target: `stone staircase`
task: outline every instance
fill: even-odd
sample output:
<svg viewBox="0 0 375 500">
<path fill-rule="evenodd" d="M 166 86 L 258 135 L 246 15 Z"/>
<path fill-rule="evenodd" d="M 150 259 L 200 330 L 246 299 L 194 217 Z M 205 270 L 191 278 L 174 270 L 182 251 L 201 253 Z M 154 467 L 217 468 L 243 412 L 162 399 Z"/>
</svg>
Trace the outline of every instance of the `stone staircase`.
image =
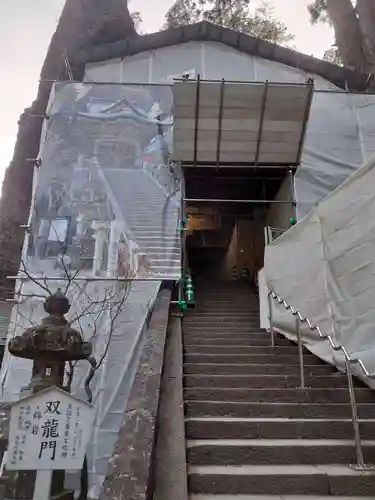
<svg viewBox="0 0 375 500">
<path fill-rule="evenodd" d="M 103 169 L 102 171 L 122 212 L 126 225 L 130 230 L 133 238 L 147 258 L 147 264 L 150 274 L 156 277 L 160 276 L 172 279 L 180 279 L 180 235 L 179 230 L 180 208 L 175 198 L 170 201 L 163 222 L 163 208 L 166 202 L 166 193 L 143 169 L 133 169 Z"/>
<path fill-rule="evenodd" d="M 268 334 L 259 330 L 258 298 L 245 283 L 205 283 L 197 290 L 198 308 L 187 312 L 183 321 L 184 367 L 184 393 L 186 424 L 189 500 L 221 500 L 322 499 L 334 496 L 338 498 L 375 498 L 375 474 L 354 471 L 349 465 L 355 463 L 355 451 L 346 376 L 306 351 L 305 362 L 307 389 L 299 389 L 299 368 L 297 347 L 284 338 L 277 338 L 277 347 L 271 348 Z M 366 462 L 375 465 L 375 399 L 373 391 L 355 382 L 364 454 Z"/>
</svg>

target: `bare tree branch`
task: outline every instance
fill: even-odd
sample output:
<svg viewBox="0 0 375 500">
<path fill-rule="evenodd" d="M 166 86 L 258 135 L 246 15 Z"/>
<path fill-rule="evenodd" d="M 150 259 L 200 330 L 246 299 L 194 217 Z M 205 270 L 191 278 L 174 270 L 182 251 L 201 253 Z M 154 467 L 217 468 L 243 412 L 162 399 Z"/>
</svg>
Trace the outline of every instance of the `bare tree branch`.
<svg viewBox="0 0 375 500">
<path fill-rule="evenodd" d="M 19 270 L 31 281 L 39 287 L 46 291 L 49 294 L 47 295 L 52 295 L 52 293 L 51 291 L 46 284 L 41 284 L 39 280 L 34 278 L 27 270 L 26 267 L 25 263 L 22 258 L 21 261 L 22 269 Z"/>
</svg>

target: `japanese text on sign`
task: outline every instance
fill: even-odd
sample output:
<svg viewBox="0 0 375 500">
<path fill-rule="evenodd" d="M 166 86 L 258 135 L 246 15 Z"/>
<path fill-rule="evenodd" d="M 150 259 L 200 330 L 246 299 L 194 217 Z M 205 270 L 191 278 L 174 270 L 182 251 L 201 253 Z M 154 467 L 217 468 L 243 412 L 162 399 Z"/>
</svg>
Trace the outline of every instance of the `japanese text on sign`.
<svg viewBox="0 0 375 500">
<path fill-rule="evenodd" d="M 13 405 L 11 413 L 10 433 L 7 466 L 8 470 L 51 470 L 68 469 L 72 470 L 81 468 L 94 419 L 94 408 L 86 403 L 76 399 L 60 389 L 52 388 L 26 398 Z"/>
</svg>

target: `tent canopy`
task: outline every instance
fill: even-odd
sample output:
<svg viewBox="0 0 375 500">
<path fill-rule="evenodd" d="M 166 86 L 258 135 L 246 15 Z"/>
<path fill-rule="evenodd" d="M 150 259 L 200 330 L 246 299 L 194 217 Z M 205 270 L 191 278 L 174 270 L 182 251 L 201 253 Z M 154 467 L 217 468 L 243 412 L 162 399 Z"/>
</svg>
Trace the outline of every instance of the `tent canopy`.
<svg viewBox="0 0 375 500">
<path fill-rule="evenodd" d="M 173 87 L 174 99 L 174 147 L 173 158 L 185 166 L 253 166 L 264 167 L 268 166 L 295 167 L 299 165 L 307 123 L 310 111 L 313 91 L 313 81 L 303 84 L 293 84 L 213 81 L 197 80 L 175 82 Z"/>
</svg>

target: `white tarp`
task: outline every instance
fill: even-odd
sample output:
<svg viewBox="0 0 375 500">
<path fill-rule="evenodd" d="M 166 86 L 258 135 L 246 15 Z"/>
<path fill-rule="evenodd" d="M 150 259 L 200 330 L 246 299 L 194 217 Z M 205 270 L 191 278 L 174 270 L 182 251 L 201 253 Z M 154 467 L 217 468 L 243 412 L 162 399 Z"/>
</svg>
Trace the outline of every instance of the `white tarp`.
<svg viewBox="0 0 375 500">
<path fill-rule="evenodd" d="M 363 361 L 370 372 L 375 373 L 375 217 L 375 158 L 373 158 L 319 204 L 317 208 L 303 220 L 268 246 L 266 247 L 265 268 L 267 286 L 314 324 L 318 324 L 323 332 L 332 334 L 336 343 L 344 345 L 353 357 L 358 357 Z M 317 333 L 303 328 L 303 341 L 310 350 L 326 361 L 335 364 L 339 369 L 343 369 L 343 357 L 341 353 L 334 353 L 328 341 L 321 341 Z M 273 307 L 275 326 L 293 338 L 294 319 L 290 312 L 285 312 L 279 307 Z M 358 366 L 354 366 L 355 373 L 363 379 L 363 374 Z"/>
<path fill-rule="evenodd" d="M 41 165 L 37 175 L 30 220 L 30 234 L 24 263 L 30 272 L 49 277 L 64 277 L 67 270 L 91 276 L 103 276 L 107 273 L 106 259 L 115 276 L 133 276 L 137 279 L 177 280 L 180 276 L 180 174 L 170 162 L 170 133 L 172 126 L 172 90 L 167 86 L 97 85 L 59 82 L 53 87 L 40 150 Z"/>
<path fill-rule="evenodd" d="M 172 82 L 174 78 L 189 73 L 191 80 L 200 75 L 201 79 L 252 82 L 305 83 L 308 77 L 313 78 L 315 91 L 313 98 L 300 167 L 295 177 L 295 196 L 297 204 L 297 214 L 299 221 L 316 207 L 318 202 L 335 189 L 375 153 L 375 122 L 373 118 L 375 109 L 375 95 L 362 95 L 346 93 L 322 77 L 276 62 L 242 53 L 221 43 L 205 42 L 184 43 L 145 52 L 131 56 L 87 65 L 85 77 L 86 81 L 141 82 L 149 83 Z"/>
<path fill-rule="evenodd" d="M 345 93 L 315 92 L 313 98 L 300 167 L 295 175 L 295 194 L 297 205 L 297 215 L 299 221 L 316 207 L 318 202 L 335 189 L 375 153 L 375 123 L 373 119 L 375 108 L 375 95 L 362 95 Z"/>
<path fill-rule="evenodd" d="M 92 437 L 88 449 L 90 497 L 98 497 L 113 452 L 135 374 L 149 315 L 163 279 L 176 281 L 180 276 L 180 178 L 170 162 L 169 140 L 172 123 L 172 93 L 169 87 L 155 86 L 95 85 L 66 82 L 54 84 L 42 134 L 40 152 L 41 165 L 35 177 L 28 235 L 25 242 L 20 275 L 23 279 L 17 280 L 16 295 L 18 302 L 13 308 L 7 341 L 39 323 L 46 314 L 42 307 L 44 298 L 59 287 L 66 292 L 72 306 L 67 318 L 93 346 L 93 355 L 98 361 L 98 368 L 90 384 L 97 413 Z M 0 371 L 0 387 L 3 401 L 18 400 L 21 391 L 31 382 L 31 361 L 13 357 L 6 351 Z M 84 400 L 88 397 L 83 388 L 88 372 L 88 362 L 76 364 L 71 392 Z M 129 280 L 118 282 L 117 277 Z"/>
</svg>

